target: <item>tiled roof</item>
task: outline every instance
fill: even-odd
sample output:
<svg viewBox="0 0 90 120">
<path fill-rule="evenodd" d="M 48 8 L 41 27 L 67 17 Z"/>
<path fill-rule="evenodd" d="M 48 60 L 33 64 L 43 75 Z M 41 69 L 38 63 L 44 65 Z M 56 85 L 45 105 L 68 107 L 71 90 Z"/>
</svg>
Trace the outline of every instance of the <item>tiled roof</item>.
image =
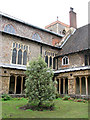
<svg viewBox="0 0 90 120">
<path fill-rule="evenodd" d="M 88 43 L 89 43 L 88 34 L 88 25 L 86 25 L 82 27 L 77 29 L 74 34 L 71 35 L 71 38 L 70 36 L 64 45 L 63 45 L 62 49 L 59 53 L 58 56 L 72 53 L 80 51 L 85 50 L 89 48 Z"/>
<path fill-rule="evenodd" d="M 70 26 L 64 23 L 57 20 L 57 21 L 54 22 L 46 26 L 45 27 L 46 30 L 47 28 L 58 23 L 66 27 L 70 27 Z"/>
</svg>

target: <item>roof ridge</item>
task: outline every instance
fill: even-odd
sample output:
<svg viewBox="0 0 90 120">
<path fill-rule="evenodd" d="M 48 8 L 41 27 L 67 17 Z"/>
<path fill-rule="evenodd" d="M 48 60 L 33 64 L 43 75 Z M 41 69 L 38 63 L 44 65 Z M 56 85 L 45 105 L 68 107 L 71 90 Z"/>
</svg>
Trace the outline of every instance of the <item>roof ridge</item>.
<svg viewBox="0 0 90 120">
<path fill-rule="evenodd" d="M 51 26 L 57 23 L 64 25 L 66 27 L 70 27 L 70 25 L 68 25 L 58 20 L 56 21 L 55 21 L 50 24 L 46 26 L 45 25 L 45 29 L 46 29 Z"/>
</svg>

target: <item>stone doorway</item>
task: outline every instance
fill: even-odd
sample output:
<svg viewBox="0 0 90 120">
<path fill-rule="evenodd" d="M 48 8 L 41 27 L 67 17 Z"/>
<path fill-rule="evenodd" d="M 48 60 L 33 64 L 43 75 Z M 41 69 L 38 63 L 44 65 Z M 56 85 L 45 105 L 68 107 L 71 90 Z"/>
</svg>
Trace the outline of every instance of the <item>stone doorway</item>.
<svg viewBox="0 0 90 120">
<path fill-rule="evenodd" d="M 79 77 L 77 77 L 76 80 L 76 92 L 75 90 L 76 94 L 80 94 L 80 84 Z"/>
</svg>

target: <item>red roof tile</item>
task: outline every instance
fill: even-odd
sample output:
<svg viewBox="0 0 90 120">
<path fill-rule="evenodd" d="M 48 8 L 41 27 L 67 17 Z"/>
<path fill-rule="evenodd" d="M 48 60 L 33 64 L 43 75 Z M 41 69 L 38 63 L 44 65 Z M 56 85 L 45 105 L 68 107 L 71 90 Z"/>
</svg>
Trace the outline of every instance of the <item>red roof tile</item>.
<svg viewBox="0 0 90 120">
<path fill-rule="evenodd" d="M 51 26 L 58 23 L 66 27 L 70 27 L 71 26 L 64 23 L 57 20 L 57 21 L 54 22 L 46 26 L 45 25 L 45 29 L 46 29 Z"/>
</svg>

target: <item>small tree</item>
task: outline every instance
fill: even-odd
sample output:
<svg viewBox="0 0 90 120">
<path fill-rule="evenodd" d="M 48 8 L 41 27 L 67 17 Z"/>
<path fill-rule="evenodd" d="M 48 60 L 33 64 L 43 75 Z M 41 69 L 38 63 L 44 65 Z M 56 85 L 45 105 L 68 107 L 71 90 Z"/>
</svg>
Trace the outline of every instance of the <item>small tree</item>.
<svg viewBox="0 0 90 120">
<path fill-rule="evenodd" d="M 26 85 L 26 90 L 25 90 L 27 97 L 28 95 L 29 100 L 29 104 L 33 106 L 39 106 L 37 107 L 48 106 L 46 107 L 50 106 L 49 107 L 53 105 L 54 105 L 53 102 L 53 101 L 55 98 L 55 88 L 52 80 L 53 76 L 53 74 L 52 70 L 47 68 L 47 65 L 41 57 L 37 57 L 39 58 L 37 60 L 33 60 L 30 62 L 28 67 L 27 68 L 26 75 L 27 77 L 25 85 Z"/>
</svg>

